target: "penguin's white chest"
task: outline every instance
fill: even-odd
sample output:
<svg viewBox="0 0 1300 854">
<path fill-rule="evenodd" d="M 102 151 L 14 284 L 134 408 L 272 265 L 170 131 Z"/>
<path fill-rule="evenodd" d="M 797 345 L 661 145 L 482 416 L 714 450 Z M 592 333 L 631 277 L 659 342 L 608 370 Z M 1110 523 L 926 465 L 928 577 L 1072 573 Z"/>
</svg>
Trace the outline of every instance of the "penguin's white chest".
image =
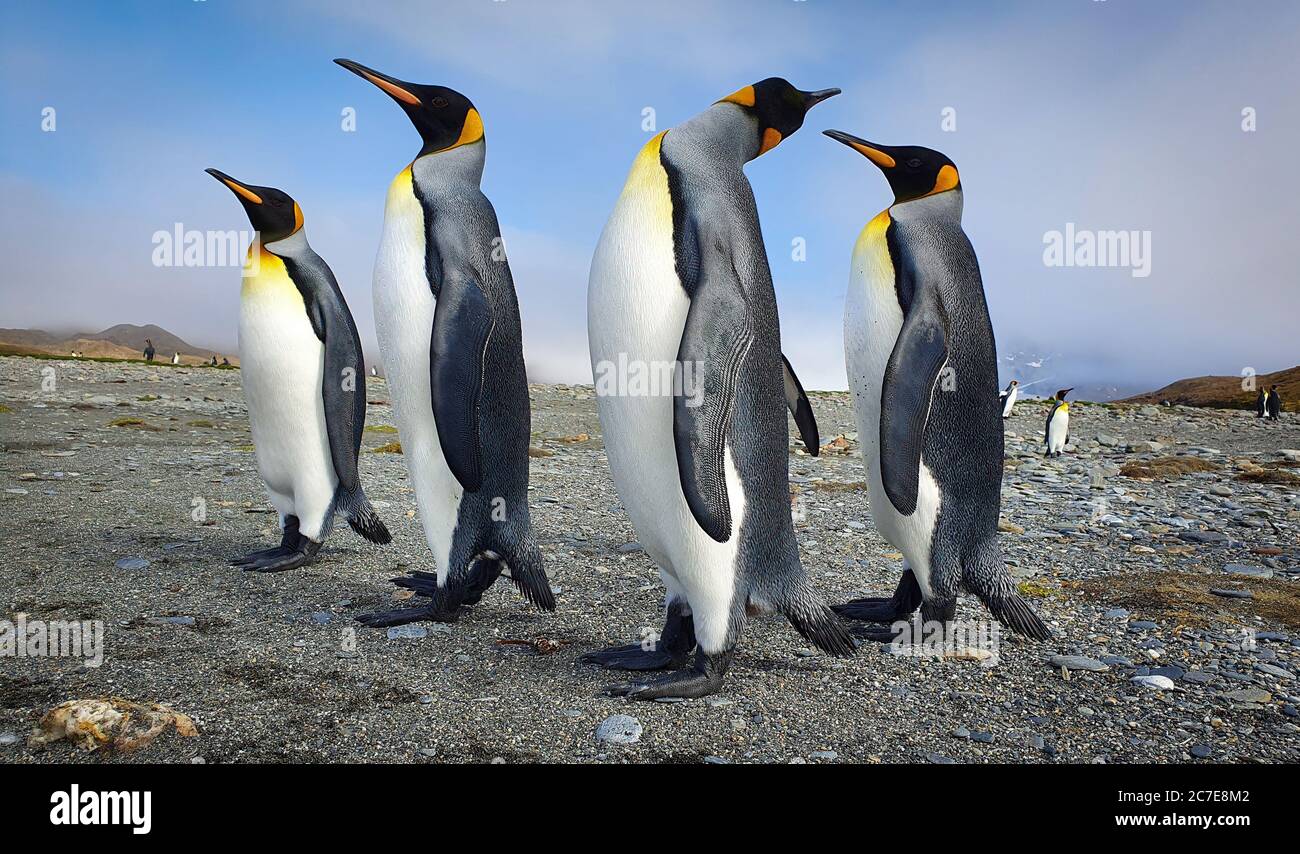
<svg viewBox="0 0 1300 854">
<path fill-rule="evenodd" d="M 1014 405 L 1017 399 L 1018 392 L 1018 388 L 1013 388 L 1008 394 L 1004 403 L 1003 412 L 1003 417 L 1008 417 L 1011 413 Z"/>
<path fill-rule="evenodd" d="M 1069 406 L 1064 404 L 1055 410 L 1048 425 L 1047 434 L 1047 444 L 1049 452 L 1054 453 L 1061 451 L 1065 447 L 1069 426 Z"/>
<path fill-rule="evenodd" d="M 671 596 L 686 598 L 692 610 L 698 639 L 712 650 L 720 647 L 730 609 L 745 500 L 743 487 L 727 450 L 727 483 L 733 522 L 732 536 L 719 544 L 702 531 L 686 503 L 678 473 L 673 426 L 673 400 L 670 380 L 690 304 L 676 274 L 672 235 L 672 208 L 656 136 L 639 155 L 593 257 L 588 292 L 589 344 L 605 447 L 615 484 L 641 544 L 657 563 Z"/>
<path fill-rule="evenodd" d="M 884 373 L 905 318 L 896 294 L 894 267 L 884 237 L 891 221 L 886 210 L 866 225 L 854 248 L 846 302 L 844 338 L 850 390 L 852 394 L 860 444 L 868 474 L 868 492 L 873 520 L 881 535 L 903 553 L 906 563 L 913 569 L 923 592 L 929 595 L 929 566 L 932 538 L 941 503 L 939 489 L 923 457 L 920 464 L 917 510 L 907 516 L 899 514 L 886 494 L 881 474 L 879 437 Z"/>
<path fill-rule="evenodd" d="M 270 491 L 272 501 L 281 513 L 299 515 L 304 533 L 313 537 L 321 529 L 337 483 L 330 453 L 322 391 L 324 348 L 312 329 L 303 298 L 288 275 L 281 259 L 262 251 L 258 275 L 246 276 L 242 285 L 239 330 L 240 370 L 259 470 Z"/>
<path fill-rule="evenodd" d="M 408 166 L 391 184 L 386 205 L 384 228 L 374 270 L 373 295 L 376 330 L 405 462 L 416 496 L 419 513 L 429 547 L 433 553 L 440 580 L 444 582 L 463 489 L 447 465 L 438 439 L 430 385 L 430 346 L 436 303 L 426 274 L 426 227 L 423 211 L 413 192 L 411 171 Z"/>
</svg>

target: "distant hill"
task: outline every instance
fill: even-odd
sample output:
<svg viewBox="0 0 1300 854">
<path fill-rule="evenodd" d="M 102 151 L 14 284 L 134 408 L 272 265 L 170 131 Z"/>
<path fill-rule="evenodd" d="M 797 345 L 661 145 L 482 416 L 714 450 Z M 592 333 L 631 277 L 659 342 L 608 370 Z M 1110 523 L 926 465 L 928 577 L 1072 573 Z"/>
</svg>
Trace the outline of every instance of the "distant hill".
<svg viewBox="0 0 1300 854">
<path fill-rule="evenodd" d="M 1142 403 L 1158 403 L 1167 400 L 1175 404 L 1211 408 L 1254 409 L 1258 391 L 1242 389 L 1243 378 L 1239 376 L 1205 376 L 1180 380 L 1155 391 L 1128 398 L 1121 402 Z M 1256 388 L 1267 388 L 1274 384 L 1278 384 L 1285 411 L 1300 411 L 1300 366 L 1268 374 L 1259 374 L 1254 377 Z"/>
<path fill-rule="evenodd" d="M 239 364 L 234 353 L 219 353 L 192 345 L 178 336 L 156 325 L 118 324 L 102 331 L 91 333 L 78 333 L 65 337 L 55 336 L 43 330 L 27 329 L 0 329 L 0 353 L 51 355 L 70 355 L 74 352 L 86 357 L 141 359 L 146 339 L 151 339 L 156 350 L 155 361 L 169 361 L 173 353 L 181 352 L 183 364 L 197 364 L 209 362 L 213 355 L 228 357 L 232 364 Z"/>
</svg>

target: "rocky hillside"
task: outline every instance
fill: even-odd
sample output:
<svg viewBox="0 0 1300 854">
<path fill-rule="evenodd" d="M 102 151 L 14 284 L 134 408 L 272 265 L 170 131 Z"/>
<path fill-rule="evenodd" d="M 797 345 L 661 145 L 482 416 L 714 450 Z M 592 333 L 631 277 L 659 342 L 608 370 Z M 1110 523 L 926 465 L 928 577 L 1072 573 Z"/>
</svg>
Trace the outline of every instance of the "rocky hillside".
<svg viewBox="0 0 1300 854">
<path fill-rule="evenodd" d="M 1143 403 L 1161 403 L 1165 401 L 1180 405 L 1214 408 L 1239 409 L 1254 409 L 1257 391 L 1242 389 L 1243 380 L 1242 376 L 1205 376 L 1180 380 L 1155 391 L 1128 398 L 1122 402 Z M 1278 385 L 1285 411 L 1300 411 L 1300 366 L 1254 377 L 1256 388 Z"/>
<path fill-rule="evenodd" d="M 77 333 L 63 338 L 40 329 L 0 329 L 0 354 L 61 355 L 78 354 L 82 357 L 124 359 L 140 359 L 147 339 L 151 339 L 155 347 L 157 360 L 168 361 L 173 353 L 181 352 L 183 364 L 200 364 L 208 362 L 215 353 L 219 359 L 224 355 L 234 364 L 238 363 L 233 352 L 221 353 L 193 345 L 176 335 L 156 325 L 119 324 L 97 332 Z"/>
</svg>

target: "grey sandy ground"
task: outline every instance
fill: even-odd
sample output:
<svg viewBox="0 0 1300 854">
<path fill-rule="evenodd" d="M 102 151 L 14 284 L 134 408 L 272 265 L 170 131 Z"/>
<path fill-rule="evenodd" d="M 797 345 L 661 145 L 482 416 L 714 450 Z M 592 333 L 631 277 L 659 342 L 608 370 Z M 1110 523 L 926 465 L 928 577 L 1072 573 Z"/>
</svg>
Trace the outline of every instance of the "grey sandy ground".
<svg viewBox="0 0 1300 854">
<path fill-rule="evenodd" d="M 1073 451 L 1058 460 L 1041 459 L 1042 404 L 1023 402 L 1009 425 L 1003 542 L 1014 572 L 1058 637 L 1045 645 L 1004 636 L 998 666 L 895 655 L 870 644 L 847 662 L 817 654 L 781 619 L 751 622 L 722 695 L 679 704 L 639 703 L 597 696 L 616 676 L 577 662 L 580 654 L 658 626 L 661 586 L 618 503 L 605 463 L 590 388 L 534 386 L 533 508 L 559 608 L 553 615 L 532 610 L 503 582 L 455 626 L 429 626 L 425 637 L 397 637 L 355 626 L 353 616 L 392 603 L 391 576 L 430 565 L 400 456 L 363 453 L 366 489 L 395 535 L 390 548 L 370 547 L 339 524 L 314 567 L 271 577 L 245 574 L 227 565 L 228 558 L 274 542 L 274 520 L 256 475 L 237 371 L 0 358 L 0 541 L 0 617 L 103 620 L 107 627 L 105 662 L 96 669 L 65 659 L 0 659 L 0 761 L 402 761 L 1061 762 L 1298 761 L 1300 630 L 1295 623 L 1300 507 L 1294 485 L 1238 481 L 1239 472 L 1286 462 L 1277 449 L 1300 448 L 1300 423 L 1262 424 L 1241 412 L 1075 405 Z M 812 459 L 792 444 L 791 470 L 802 559 L 819 588 L 832 602 L 894 587 L 900 561 L 871 525 L 846 395 L 814 396 L 823 439 L 850 448 Z M 202 735 L 185 740 L 170 733 L 129 757 L 89 754 L 62 743 L 34 750 L 24 740 L 41 713 L 63 700 L 104 695 L 168 704 L 196 719 Z M 1120 477 L 1119 465 L 1173 453 L 1210 460 L 1221 468 L 1162 482 Z M 1184 608 L 1144 609 L 1140 578 L 1181 578 L 1202 596 Z M 613 714 L 633 714 L 644 728 L 638 743 L 618 747 L 595 739 L 599 724 Z M 1108 670 L 1059 672 L 1047 659 L 1062 653 L 1109 661 Z M 371 381 L 369 424 L 392 424 L 385 385 Z M 498 641 L 542 636 L 564 644 L 549 656 Z M 1174 678 L 1173 690 L 1153 690 L 1131 680 L 1152 673 Z M 1203 595 L 1210 589 L 1255 589 L 1255 600 Z M 963 597 L 960 618 L 984 619 L 981 608 Z M 370 432 L 368 450 L 396 439 L 392 433 Z M 1253 648 L 1241 642 L 1243 628 L 1266 632 Z M 136 556 L 150 564 L 123 570 L 116 562 Z M 1254 567 L 1252 576 L 1232 575 L 1229 563 Z"/>
</svg>

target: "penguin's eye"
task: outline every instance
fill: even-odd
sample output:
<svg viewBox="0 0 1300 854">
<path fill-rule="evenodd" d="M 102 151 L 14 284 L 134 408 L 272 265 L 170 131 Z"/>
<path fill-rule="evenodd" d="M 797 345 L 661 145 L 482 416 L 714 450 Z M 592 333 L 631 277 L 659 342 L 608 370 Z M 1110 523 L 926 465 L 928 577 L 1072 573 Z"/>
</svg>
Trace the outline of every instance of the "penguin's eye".
<svg viewBox="0 0 1300 854">
<path fill-rule="evenodd" d="M 914 169 L 918 168 L 922 165 L 922 161 L 918 158 L 911 158 L 907 163 L 908 167 Z"/>
<path fill-rule="evenodd" d="M 439 96 L 435 96 L 430 103 L 437 108 L 443 108 L 447 106 L 449 102 L 445 97 Z"/>
</svg>

